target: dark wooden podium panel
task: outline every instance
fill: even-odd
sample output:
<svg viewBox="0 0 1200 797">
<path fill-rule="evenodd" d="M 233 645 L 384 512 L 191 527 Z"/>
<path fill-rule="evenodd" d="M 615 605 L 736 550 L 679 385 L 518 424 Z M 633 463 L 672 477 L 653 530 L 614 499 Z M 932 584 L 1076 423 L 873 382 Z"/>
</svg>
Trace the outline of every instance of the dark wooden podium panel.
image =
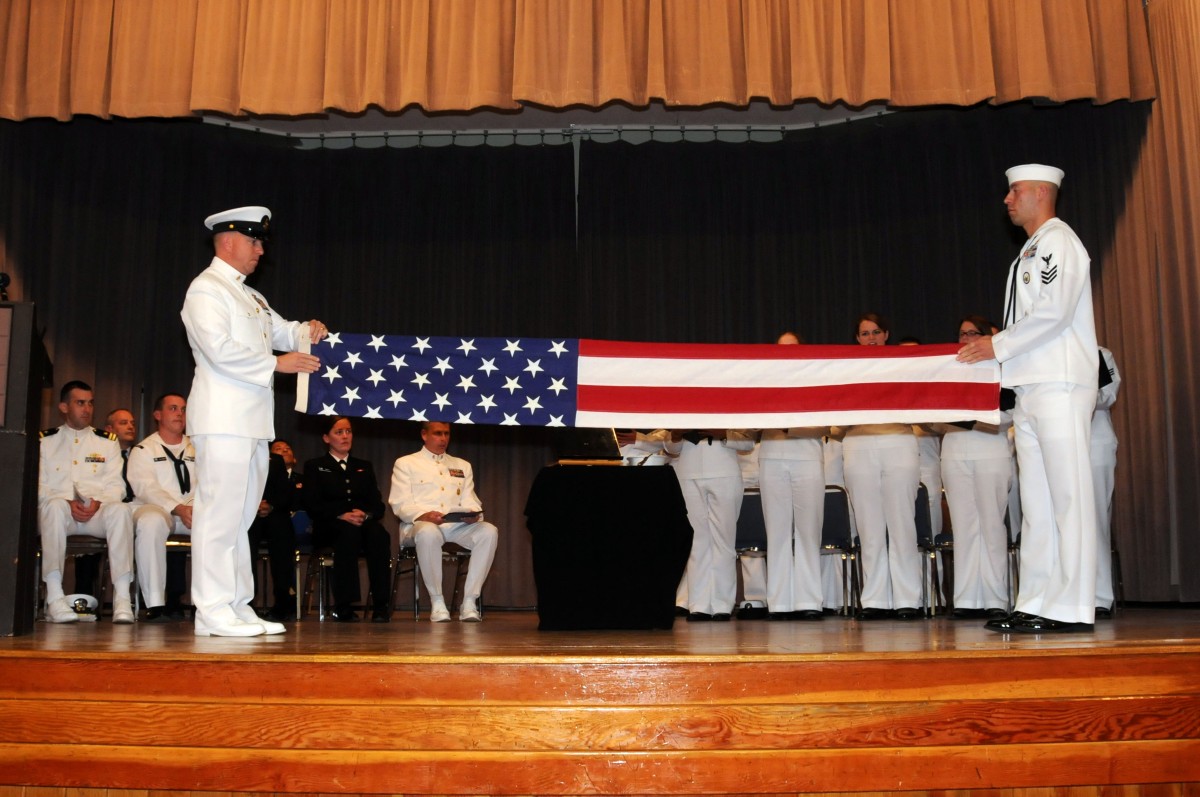
<svg viewBox="0 0 1200 797">
<path fill-rule="evenodd" d="M 535 479 L 526 506 L 527 524 L 532 534 L 532 552 L 541 630 L 670 629 L 675 619 L 675 595 L 690 553 L 692 534 L 680 488 L 672 467 L 627 467 L 607 465 L 561 465 L 544 468 Z"/>
<path fill-rule="evenodd" d="M 37 547 L 38 420 L 40 415 L 40 395 L 48 364 L 36 324 L 33 304 L 0 302 L 0 385 L 4 386 L 0 400 L 0 462 L 4 462 L 4 478 L 0 480 L 0 636 L 30 633 L 34 615 L 35 560 Z"/>
</svg>

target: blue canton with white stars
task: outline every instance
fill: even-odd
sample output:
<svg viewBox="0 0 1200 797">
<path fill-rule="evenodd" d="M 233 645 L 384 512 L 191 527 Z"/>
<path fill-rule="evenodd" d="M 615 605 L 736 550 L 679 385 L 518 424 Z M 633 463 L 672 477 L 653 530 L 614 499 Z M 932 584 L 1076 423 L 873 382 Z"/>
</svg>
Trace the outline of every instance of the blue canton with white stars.
<svg viewBox="0 0 1200 797">
<path fill-rule="evenodd" d="M 578 339 L 419 337 L 415 336 L 332 333 L 311 350 L 321 361 L 320 370 L 308 376 L 308 414 L 471 424 L 475 423 L 530 426 L 573 426 L 575 417 L 578 350 Z"/>
</svg>

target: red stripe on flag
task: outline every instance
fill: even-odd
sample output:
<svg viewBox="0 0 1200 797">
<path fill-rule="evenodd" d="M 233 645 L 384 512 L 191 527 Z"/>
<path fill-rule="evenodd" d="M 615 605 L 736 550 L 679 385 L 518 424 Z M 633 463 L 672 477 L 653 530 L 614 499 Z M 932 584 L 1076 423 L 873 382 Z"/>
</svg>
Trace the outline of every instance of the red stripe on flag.
<svg viewBox="0 0 1200 797">
<path fill-rule="evenodd" d="M 754 413 L 886 410 L 945 410 L 986 411 L 996 409 L 1000 387 L 995 384 L 936 382 L 900 382 L 819 386 L 815 387 L 765 388 L 643 387 L 579 385 L 576 405 L 581 412 L 661 413 Z"/>
<path fill-rule="evenodd" d="M 579 353 L 581 358 L 623 358 L 696 360 L 701 359 L 732 360 L 807 360 L 858 359 L 901 359 L 955 354 L 960 347 L 956 344 L 944 344 L 909 346 L 811 345 L 658 343 L 612 341 L 589 339 L 579 339 Z"/>
</svg>

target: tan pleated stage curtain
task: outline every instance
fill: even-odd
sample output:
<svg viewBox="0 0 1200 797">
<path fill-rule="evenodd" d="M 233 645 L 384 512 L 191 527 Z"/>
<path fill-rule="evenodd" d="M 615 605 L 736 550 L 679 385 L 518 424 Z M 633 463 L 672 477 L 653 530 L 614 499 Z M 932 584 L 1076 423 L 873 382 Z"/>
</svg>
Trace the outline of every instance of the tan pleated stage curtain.
<svg viewBox="0 0 1200 797">
<path fill-rule="evenodd" d="M 102 117 L 184 116 L 201 111 L 287 115 L 361 111 L 372 105 L 394 112 L 413 105 L 432 111 L 516 107 L 524 101 L 554 107 L 622 101 L 639 106 L 657 98 L 669 105 L 744 104 L 757 97 L 783 106 L 806 99 L 855 105 L 884 100 L 896 105 L 1001 103 L 1033 96 L 1059 100 L 1149 99 L 1155 91 L 1141 0 L 607 0 L 98 0 L 3 0 L 0 4 L 0 44 L 3 48 L 0 116 L 11 119 L 87 114 Z"/>
<path fill-rule="evenodd" d="M 1200 290 L 1200 113 L 1200 5 L 1192 0 L 1151 0 L 1147 6 L 1151 44 L 1158 69 L 1158 97 L 1151 113 L 1141 154 L 1125 192 L 1125 209 L 1115 224 L 1107 266 L 1094 282 L 1099 340 L 1114 352 L 1123 378 L 1120 397 L 1112 412 L 1120 440 L 1113 531 L 1121 530 L 1126 588 L 1148 600 L 1179 600 L 1179 593 L 1194 595 L 1200 576 L 1191 564 L 1200 561 L 1200 473 L 1195 464 L 1200 445 L 1200 342 L 1196 332 Z"/>
</svg>

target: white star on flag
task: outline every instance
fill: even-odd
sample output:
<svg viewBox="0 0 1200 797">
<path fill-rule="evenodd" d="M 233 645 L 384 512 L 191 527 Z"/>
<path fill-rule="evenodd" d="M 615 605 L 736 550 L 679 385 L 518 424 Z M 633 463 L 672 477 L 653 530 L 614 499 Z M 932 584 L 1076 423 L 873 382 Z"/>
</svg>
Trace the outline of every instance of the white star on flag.
<svg viewBox="0 0 1200 797">
<path fill-rule="evenodd" d="M 377 353 L 379 349 L 387 347 L 387 345 L 382 335 L 379 336 L 371 335 L 371 341 L 366 345 L 373 348 Z"/>
</svg>

